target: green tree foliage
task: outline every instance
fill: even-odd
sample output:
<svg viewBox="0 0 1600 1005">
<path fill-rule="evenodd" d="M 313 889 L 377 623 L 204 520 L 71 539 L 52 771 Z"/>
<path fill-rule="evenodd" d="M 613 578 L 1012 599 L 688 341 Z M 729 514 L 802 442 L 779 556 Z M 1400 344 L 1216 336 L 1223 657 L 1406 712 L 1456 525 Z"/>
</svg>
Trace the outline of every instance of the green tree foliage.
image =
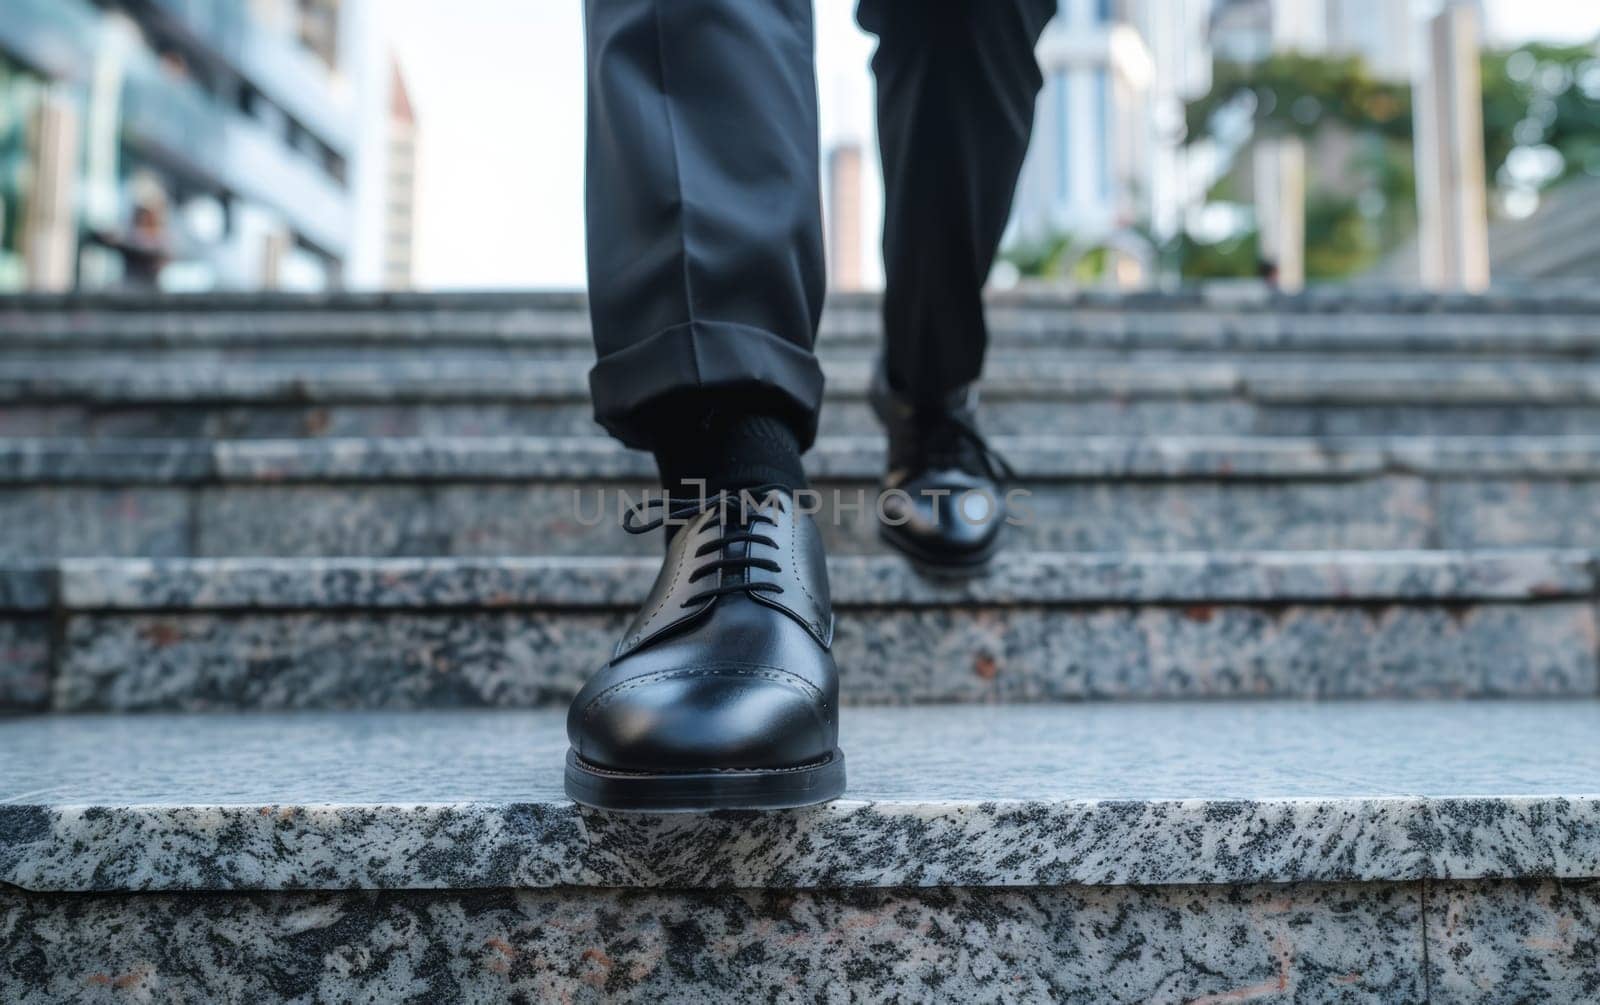
<svg viewBox="0 0 1600 1005">
<path fill-rule="evenodd" d="M 1216 242 L 1203 242 L 1186 233 L 1179 233 L 1168 250 L 1168 260 L 1178 266 L 1184 278 L 1194 280 L 1221 279 L 1255 276 L 1259 267 L 1259 234 L 1253 227 L 1238 234 Z"/>
<path fill-rule="evenodd" d="M 1559 46 L 1531 44 L 1513 51 L 1486 53 L 1483 60 L 1486 162 L 1491 176 L 1501 186 L 1530 188 L 1514 169 L 1518 153 L 1534 154 L 1533 160 L 1545 162 L 1553 171 L 1533 183 L 1545 188 L 1578 174 L 1600 175 L 1600 46 Z M 1551 150 L 1560 158 L 1539 155 Z"/>
<path fill-rule="evenodd" d="M 1314 278 L 1340 278 L 1364 270 L 1413 231 L 1415 216 L 1412 99 L 1409 85 L 1376 79 L 1361 60 L 1283 53 L 1256 64 L 1217 64 L 1212 91 L 1186 108 L 1188 142 L 1217 138 L 1243 125 L 1256 136 L 1298 135 L 1312 142 L 1324 129 L 1339 128 L 1364 139 L 1350 165 L 1314 165 L 1313 187 L 1307 210 L 1307 272 Z M 1530 44 L 1509 52 L 1487 52 L 1483 57 L 1485 153 L 1488 175 L 1502 194 L 1535 193 L 1576 174 L 1600 175 L 1600 58 L 1595 47 Z M 1178 255 L 1184 275 L 1198 278 L 1232 266 L 1232 275 L 1252 275 L 1257 267 L 1237 252 L 1242 238 L 1254 244 L 1253 233 L 1233 236 L 1221 245 L 1202 245 L 1185 236 Z M 1361 180 L 1357 197 L 1318 193 L 1315 173 L 1321 171 Z"/>
<path fill-rule="evenodd" d="M 1335 121 L 1358 130 L 1372 130 L 1406 143 L 1410 140 L 1411 89 L 1373 79 L 1361 58 L 1332 58 L 1284 52 L 1257 64 L 1217 62 L 1211 91 L 1186 106 L 1187 136 L 1190 142 L 1212 136 L 1214 128 L 1227 112 L 1249 116 L 1258 135 L 1296 134 L 1308 138 Z"/>
<path fill-rule="evenodd" d="M 1186 106 L 1187 142 L 1227 137 L 1297 135 L 1312 143 L 1325 130 L 1340 129 L 1356 137 L 1355 155 L 1345 164 L 1314 164 L 1307 210 L 1307 273 L 1313 279 L 1337 279 L 1362 272 L 1414 233 L 1416 215 L 1411 87 L 1375 77 L 1360 58 L 1317 56 L 1290 52 L 1250 64 L 1219 62 L 1214 69 L 1212 91 Z M 1486 169 L 1500 196 L 1532 195 L 1575 175 L 1600 176 L 1600 44 L 1568 46 L 1532 43 L 1507 52 L 1485 52 L 1482 61 Z M 1188 278 L 1253 277 L 1259 269 L 1257 233 L 1250 228 L 1210 244 L 1185 233 L 1160 248 L 1160 257 Z M 1070 240 L 1062 235 L 1005 253 L 1025 276 L 1061 275 Z M 1214 185 L 1210 201 L 1247 201 L 1249 197 L 1229 176 Z M 1317 184 L 1319 179 L 1340 178 L 1340 193 Z M 1092 278 L 1081 263 L 1074 278 Z"/>
<path fill-rule="evenodd" d="M 1064 254 L 1072 242 L 1069 234 L 1057 233 L 1040 240 L 1017 243 L 1003 250 L 1000 257 L 1017 268 L 1019 274 L 1029 277 L 1055 277 L 1060 275 Z"/>
</svg>

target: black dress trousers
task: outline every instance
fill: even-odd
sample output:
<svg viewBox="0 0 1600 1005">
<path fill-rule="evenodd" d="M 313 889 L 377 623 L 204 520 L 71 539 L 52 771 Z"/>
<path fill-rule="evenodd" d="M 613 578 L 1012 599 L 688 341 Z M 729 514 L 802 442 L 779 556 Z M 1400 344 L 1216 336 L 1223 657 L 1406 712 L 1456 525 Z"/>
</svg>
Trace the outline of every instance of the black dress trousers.
<svg viewBox="0 0 1600 1005">
<path fill-rule="evenodd" d="M 825 290 L 811 0 L 586 0 L 588 121 L 586 210 L 590 307 L 598 360 L 590 376 L 596 419 L 623 443 L 648 450 L 654 442 L 650 405 L 700 390 L 759 396 L 796 423 L 804 446 L 814 437 L 823 381 L 812 349 Z M 860 0 L 857 20 L 880 40 L 874 59 L 885 191 L 885 352 L 892 384 L 914 398 L 933 401 L 978 378 L 987 341 L 980 294 L 1007 220 L 1041 81 L 1032 49 L 1055 7 L 1055 0 Z"/>
</svg>

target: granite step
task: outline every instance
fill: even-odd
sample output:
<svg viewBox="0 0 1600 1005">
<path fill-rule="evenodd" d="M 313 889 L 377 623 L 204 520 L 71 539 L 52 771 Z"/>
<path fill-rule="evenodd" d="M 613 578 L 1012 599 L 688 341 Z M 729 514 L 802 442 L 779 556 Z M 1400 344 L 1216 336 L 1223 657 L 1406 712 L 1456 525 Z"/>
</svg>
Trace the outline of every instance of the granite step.
<svg viewBox="0 0 1600 1005">
<path fill-rule="evenodd" d="M 961 583 L 923 580 L 894 558 L 837 556 L 830 561 L 844 699 L 850 705 L 1137 700 L 1179 698 L 1592 697 L 1600 693 L 1599 560 L 1592 551 L 1133 554 L 1129 555 L 1006 554 L 988 578 Z M 0 708 L 39 712 L 563 706 L 606 657 L 654 576 L 657 559 L 527 558 L 478 560 L 262 559 L 171 561 L 88 559 L 9 569 L 0 579 Z"/>
<path fill-rule="evenodd" d="M 993 434 L 1072 435 L 1248 434 L 1253 435 L 1414 435 L 1583 434 L 1600 427 L 1600 366 L 1574 362 L 1347 362 L 1081 361 L 1053 357 L 1039 360 L 997 358 L 987 370 L 981 411 L 985 428 Z M 585 360 L 507 365 L 423 359 L 383 364 L 270 364 L 194 367 L 159 363 L 119 364 L 86 359 L 68 363 L 0 363 L 0 436 L 150 436 L 311 437 L 327 435 L 595 435 Z M 825 434 L 857 435 L 877 428 L 864 399 L 870 367 L 863 361 L 830 361 L 828 403 L 820 417 Z"/>
<path fill-rule="evenodd" d="M 993 287 L 984 292 L 987 302 L 1042 307 L 1185 309 L 1226 307 L 1237 310 L 1321 314 L 1369 310 L 1413 314 L 1456 312 L 1557 314 L 1600 312 L 1600 296 L 1590 282 L 1575 280 L 1542 280 L 1535 282 L 1501 282 L 1485 293 L 1434 292 L 1407 285 L 1317 283 L 1290 295 L 1255 281 L 1210 281 L 1162 289 L 1122 290 L 1025 280 L 1007 288 Z M 26 292 L 7 295 L 1 306 L 21 311 L 78 311 L 98 309 L 150 313 L 229 310 L 354 310 L 455 309 L 494 310 L 531 304 L 586 310 L 586 295 L 579 289 L 398 291 L 336 289 L 318 292 L 271 290 L 222 290 L 156 293 L 134 290 L 107 288 L 59 293 Z M 876 308 L 882 296 L 874 291 L 829 291 L 828 304 Z"/>
<path fill-rule="evenodd" d="M 393 364 L 424 360 L 516 366 L 594 362 L 593 342 L 585 317 L 538 314 L 529 317 L 465 316 L 455 320 L 391 315 L 343 316 L 199 316 L 158 321 L 124 316 L 91 325 L 39 323 L 0 335 L 0 359 L 10 364 L 61 365 L 92 355 L 96 361 L 121 365 L 222 366 Z M 1277 323 L 1267 320 L 1203 315 L 1185 318 L 1063 317 L 1031 322 L 997 313 L 990 341 L 990 357 L 1087 363 L 1142 362 L 1184 364 L 1265 360 L 1309 364 L 1381 359 L 1396 364 L 1442 362 L 1594 362 L 1600 355 L 1600 321 L 1576 323 L 1571 319 L 1431 318 L 1425 322 L 1384 316 Z M 815 347 L 823 361 L 842 363 L 874 360 L 881 348 L 881 335 L 874 317 L 829 315 Z"/>
<path fill-rule="evenodd" d="M 1207 291 L 1127 295 L 1006 292 L 988 298 L 994 346 L 1080 350 L 1201 352 L 1276 352 L 1500 354 L 1516 357 L 1593 356 L 1600 352 L 1600 298 L 1578 290 L 1481 298 L 1365 293 L 1344 289 L 1291 298 Z M 184 349 L 250 356 L 255 352 L 290 354 L 320 349 L 377 353 L 423 348 L 582 351 L 590 349 L 588 317 L 581 294 L 546 293 L 507 295 L 444 294 L 397 297 L 269 295 L 47 299 L 10 298 L 0 302 L 0 353 L 81 349 L 165 352 Z M 832 297 L 822 319 L 822 350 L 876 347 L 880 303 L 872 294 Z"/>
<path fill-rule="evenodd" d="M 663 817 L 583 811 L 561 797 L 562 713 L 417 713 L 31 718 L 0 725 L 0 996 L 11 1002 L 88 998 L 558 1000 L 648 997 L 667 1001 L 861 998 L 1106 1001 L 1250 1001 L 1592 1000 L 1597 988 L 1592 947 L 1600 934 L 1600 701 L 1555 703 L 1173 704 L 848 710 L 842 724 L 852 783 L 846 800 L 801 811 Z"/>
<path fill-rule="evenodd" d="M 655 491 L 648 457 L 595 437 L 203 440 L 0 439 L 0 521 L 24 532 L 0 536 L 0 561 L 75 557 L 650 555 L 660 548 L 657 538 L 625 535 L 617 526 L 623 510 Z M 1600 437 L 1300 438 L 1228 437 L 1099 438 L 995 437 L 992 442 L 1020 472 L 1009 531 L 1013 550 L 1155 552 L 1212 549 L 1357 550 L 1549 546 L 1588 547 L 1600 541 Z M 824 536 L 835 555 L 884 554 L 877 537 L 876 484 L 884 466 L 881 437 L 824 437 L 808 457 Z"/>
</svg>

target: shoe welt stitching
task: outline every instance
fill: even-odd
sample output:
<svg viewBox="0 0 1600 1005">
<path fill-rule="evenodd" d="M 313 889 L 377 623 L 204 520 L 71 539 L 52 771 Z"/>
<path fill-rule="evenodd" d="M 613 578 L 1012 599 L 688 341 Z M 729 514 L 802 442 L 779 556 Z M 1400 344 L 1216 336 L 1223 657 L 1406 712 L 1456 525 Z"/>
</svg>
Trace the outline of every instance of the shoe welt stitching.
<svg viewBox="0 0 1600 1005">
<path fill-rule="evenodd" d="M 831 763 L 836 759 L 833 753 L 816 760 L 797 765 L 771 768 L 740 768 L 710 767 L 681 772 L 662 772 L 628 771 L 601 766 L 574 752 L 577 761 L 589 772 L 606 776 L 621 777 L 656 778 L 677 774 L 684 775 L 713 774 L 783 774 L 805 772 Z"/>
<path fill-rule="evenodd" d="M 707 665 L 703 667 L 658 671 L 616 684 L 602 692 L 589 702 L 584 711 L 584 718 L 586 722 L 598 711 L 623 692 L 651 683 L 667 680 L 727 676 L 748 676 L 790 686 L 813 698 L 821 697 L 823 692 L 804 678 L 790 671 L 773 666 L 728 663 Z M 825 700 L 819 703 L 826 722 L 832 722 L 830 705 Z"/>
</svg>

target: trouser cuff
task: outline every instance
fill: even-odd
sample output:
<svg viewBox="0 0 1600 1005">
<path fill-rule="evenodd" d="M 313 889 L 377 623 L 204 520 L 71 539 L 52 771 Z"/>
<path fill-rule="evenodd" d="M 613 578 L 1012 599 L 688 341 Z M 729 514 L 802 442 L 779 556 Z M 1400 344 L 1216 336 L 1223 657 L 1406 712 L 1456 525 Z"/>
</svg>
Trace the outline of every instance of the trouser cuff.
<svg viewBox="0 0 1600 1005">
<path fill-rule="evenodd" d="M 812 351 L 762 329 L 730 322 L 694 321 L 667 328 L 625 349 L 605 356 L 589 372 L 596 421 L 625 445 L 639 449 L 653 449 L 654 431 L 646 420 L 650 405 L 666 395 L 678 396 L 695 389 L 740 391 L 773 395 L 771 411 L 793 420 L 802 451 L 810 447 L 815 438 L 823 388 L 823 374 Z"/>
</svg>

